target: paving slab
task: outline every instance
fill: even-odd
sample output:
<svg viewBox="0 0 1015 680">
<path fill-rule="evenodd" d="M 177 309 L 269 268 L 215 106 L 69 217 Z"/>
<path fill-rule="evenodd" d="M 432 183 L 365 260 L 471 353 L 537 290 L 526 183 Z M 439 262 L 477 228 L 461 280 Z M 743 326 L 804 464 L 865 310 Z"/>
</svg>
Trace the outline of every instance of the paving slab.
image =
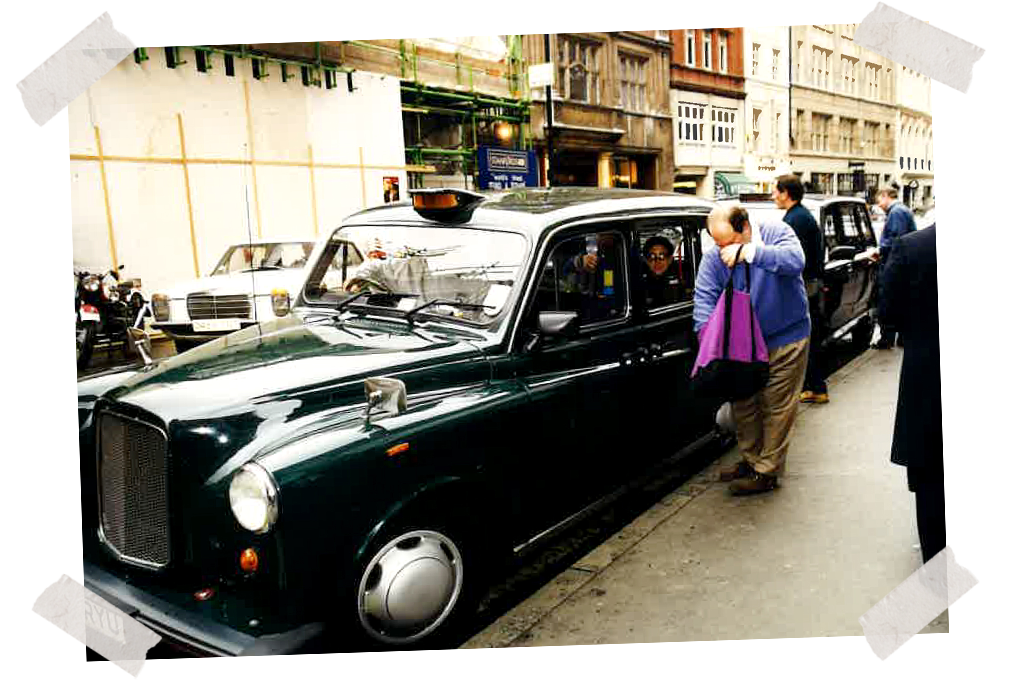
<svg viewBox="0 0 1015 680">
<path fill-rule="evenodd" d="M 681 486 L 465 644 L 464 648 L 633 643 L 862 635 L 859 617 L 921 566 L 912 494 L 907 489 L 904 469 L 889 463 L 901 351 L 868 351 L 838 372 L 830 382 L 831 403 L 802 407 L 781 488 L 771 494 L 734 498 L 716 477 L 718 466 L 738 459 L 735 449 Z M 923 632 L 948 632 L 947 611 Z"/>
</svg>

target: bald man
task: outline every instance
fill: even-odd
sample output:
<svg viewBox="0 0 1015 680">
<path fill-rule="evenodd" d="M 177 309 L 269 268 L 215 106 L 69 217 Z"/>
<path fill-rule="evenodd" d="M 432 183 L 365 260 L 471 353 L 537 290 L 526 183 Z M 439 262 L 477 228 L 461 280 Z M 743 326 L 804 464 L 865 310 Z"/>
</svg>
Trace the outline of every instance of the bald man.
<svg viewBox="0 0 1015 680">
<path fill-rule="evenodd" d="M 731 482 L 730 491 L 736 495 L 768 492 L 778 487 L 778 478 L 782 475 L 806 370 L 810 332 L 808 301 L 802 274 L 805 264 L 805 255 L 799 239 L 789 225 L 781 221 L 761 222 L 755 235 L 746 210 L 739 206 L 718 206 L 708 217 L 709 232 L 717 247 L 704 254 L 696 280 L 693 312 L 695 331 L 699 333 L 712 314 L 732 272 L 734 288 L 744 290 L 746 286 L 745 265 L 750 268 L 752 302 L 769 354 L 770 378 L 765 388 L 751 398 L 732 404 L 742 461 L 722 470 L 719 479 Z"/>
</svg>

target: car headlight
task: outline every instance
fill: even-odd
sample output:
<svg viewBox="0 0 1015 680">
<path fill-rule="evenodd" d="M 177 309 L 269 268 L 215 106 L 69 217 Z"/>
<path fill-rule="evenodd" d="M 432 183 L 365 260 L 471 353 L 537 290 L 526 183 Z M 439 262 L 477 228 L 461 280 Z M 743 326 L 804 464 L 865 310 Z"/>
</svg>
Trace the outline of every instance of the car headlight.
<svg viewBox="0 0 1015 680">
<path fill-rule="evenodd" d="M 264 534 L 272 528 L 279 514 L 278 489 L 270 474 L 262 467 L 255 463 L 248 463 L 239 469 L 232 478 L 229 489 L 229 500 L 232 511 L 239 524 L 248 530 L 258 534 Z"/>
<path fill-rule="evenodd" d="M 99 290 L 101 283 L 100 278 L 96 275 L 89 275 L 84 279 L 83 286 L 87 291 L 91 292 L 95 292 Z"/>
<path fill-rule="evenodd" d="M 286 290 L 282 289 L 274 289 L 271 294 L 272 305 L 275 315 L 280 317 L 288 314 L 290 310 L 290 299 Z"/>
<path fill-rule="evenodd" d="M 170 316 L 170 306 L 168 296 L 161 294 L 156 294 L 152 296 L 152 310 L 156 321 L 164 322 L 169 320 Z"/>
</svg>

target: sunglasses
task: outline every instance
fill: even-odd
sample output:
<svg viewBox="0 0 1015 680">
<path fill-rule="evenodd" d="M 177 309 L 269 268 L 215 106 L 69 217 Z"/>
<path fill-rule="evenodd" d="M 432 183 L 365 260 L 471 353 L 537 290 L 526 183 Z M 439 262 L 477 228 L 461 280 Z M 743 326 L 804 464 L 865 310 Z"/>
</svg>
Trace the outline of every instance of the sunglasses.
<svg viewBox="0 0 1015 680">
<path fill-rule="evenodd" d="M 671 259 L 671 256 L 665 254 L 651 253 L 645 258 L 649 261 L 663 261 Z"/>
</svg>

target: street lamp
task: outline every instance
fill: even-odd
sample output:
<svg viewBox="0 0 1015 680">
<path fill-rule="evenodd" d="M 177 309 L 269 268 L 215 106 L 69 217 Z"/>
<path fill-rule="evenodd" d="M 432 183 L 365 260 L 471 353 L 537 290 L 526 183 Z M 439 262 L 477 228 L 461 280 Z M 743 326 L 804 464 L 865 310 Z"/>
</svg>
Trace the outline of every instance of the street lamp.
<svg viewBox="0 0 1015 680">
<path fill-rule="evenodd" d="M 496 134 L 499 139 L 504 142 L 507 142 L 511 140 L 513 135 L 513 127 L 510 123 L 498 122 L 495 127 Z"/>
</svg>

